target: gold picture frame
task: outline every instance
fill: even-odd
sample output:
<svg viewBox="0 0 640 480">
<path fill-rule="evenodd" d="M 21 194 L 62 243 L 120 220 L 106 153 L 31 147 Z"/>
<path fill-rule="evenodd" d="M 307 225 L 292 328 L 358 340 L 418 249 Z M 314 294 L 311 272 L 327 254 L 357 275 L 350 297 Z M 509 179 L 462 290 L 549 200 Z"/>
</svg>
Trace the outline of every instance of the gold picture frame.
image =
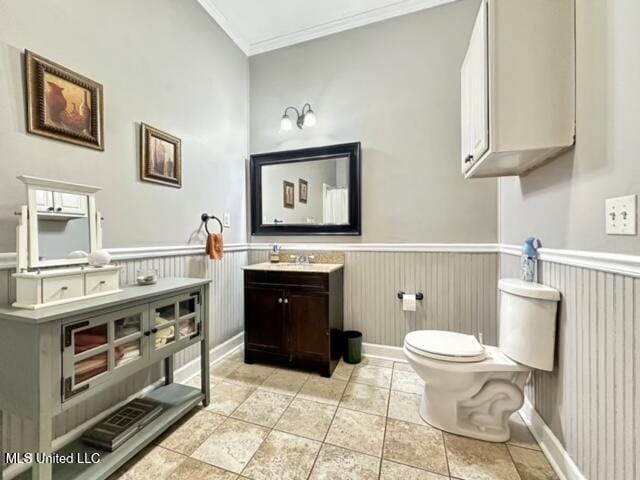
<svg viewBox="0 0 640 480">
<path fill-rule="evenodd" d="M 298 190 L 299 194 L 299 202 L 303 204 L 307 204 L 308 200 L 308 181 L 307 181 L 303 179 L 299 178 L 299 186 Z"/>
<path fill-rule="evenodd" d="M 182 188 L 182 174 L 181 141 L 180 139 L 168 133 L 144 123 L 141 123 L 140 134 L 140 143 L 141 147 L 140 158 L 140 176 L 142 181 L 150 182 L 178 188 Z"/>
<path fill-rule="evenodd" d="M 295 209 L 295 187 L 294 183 L 284 180 L 283 183 L 283 208 Z"/>
<path fill-rule="evenodd" d="M 104 151 L 103 102 L 103 85 L 26 49 L 25 56 L 26 101 L 27 131 L 30 133 L 98 150 Z"/>
</svg>

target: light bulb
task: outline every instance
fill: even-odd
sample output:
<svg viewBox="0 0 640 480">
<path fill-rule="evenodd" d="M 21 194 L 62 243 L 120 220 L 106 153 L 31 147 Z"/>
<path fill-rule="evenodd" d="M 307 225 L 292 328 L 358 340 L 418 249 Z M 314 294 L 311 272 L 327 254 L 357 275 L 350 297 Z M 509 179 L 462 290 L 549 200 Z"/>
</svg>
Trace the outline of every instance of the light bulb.
<svg viewBox="0 0 640 480">
<path fill-rule="evenodd" d="M 282 131 L 287 131 L 291 130 L 292 126 L 292 122 L 289 116 L 285 114 L 282 118 L 281 120 L 280 129 Z"/>
<path fill-rule="evenodd" d="M 304 116 L 304 118 L 303 123 L 304 127 L 312 127 L 316 125 L 317 121 L 315 114 L 312 110 L 308 110 Z"/>
</svg>

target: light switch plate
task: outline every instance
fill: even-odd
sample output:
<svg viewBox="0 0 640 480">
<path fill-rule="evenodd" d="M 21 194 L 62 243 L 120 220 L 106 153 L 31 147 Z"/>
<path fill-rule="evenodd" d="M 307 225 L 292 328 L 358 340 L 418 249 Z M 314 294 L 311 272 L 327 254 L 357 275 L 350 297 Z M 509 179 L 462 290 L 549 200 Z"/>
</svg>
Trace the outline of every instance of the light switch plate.
<svg viewBox="0 0 640 480">
<path fill-rule="evenodd" d="M 637 235 L 637 199 L 635 194 L 626 196 L 608 199 L 606 201 L 606 233 L 609 235 Z"/>
<path fill-rule="evenodd" d="M 231 214 L 227 212 L 228 213 L 224 213 L 223 218 L 223 224 L 225 228 L 229 228 L 231 225 Z"/>
</svg>

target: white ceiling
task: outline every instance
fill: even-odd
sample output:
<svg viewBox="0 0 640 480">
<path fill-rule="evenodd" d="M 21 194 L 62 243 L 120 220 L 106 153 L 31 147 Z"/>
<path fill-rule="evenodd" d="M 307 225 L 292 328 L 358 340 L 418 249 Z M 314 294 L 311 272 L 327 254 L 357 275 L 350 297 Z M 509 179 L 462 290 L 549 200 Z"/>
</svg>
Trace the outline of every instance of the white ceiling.
<svg viewBox="0 0 640 480">
<path fill-rule="evenodd" d="M 360 26 L 451 2 L 451 0 L 302 0 L 198 0 L 205 9 L 248 56 L 317 38 Z"/>
</svg>

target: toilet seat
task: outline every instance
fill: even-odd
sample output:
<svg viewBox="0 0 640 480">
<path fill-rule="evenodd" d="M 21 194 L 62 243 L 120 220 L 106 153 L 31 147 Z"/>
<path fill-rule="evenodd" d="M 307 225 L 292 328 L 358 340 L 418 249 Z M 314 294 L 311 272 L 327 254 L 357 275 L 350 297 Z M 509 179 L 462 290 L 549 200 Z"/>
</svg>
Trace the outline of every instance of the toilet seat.
<svg viewBox="0 0 640 480">
<path fill-rule="evenodd" d="M 422 330 L 409 333 L 405 338 L 405 346 L 414 354 L 438 360 L 452 362 L 461 363 L 482 362 L 486 357 L 486 352 L 484 347 L 471 335 L 467 335 L 455 332 L 434 330 Z"/>
</svg>

